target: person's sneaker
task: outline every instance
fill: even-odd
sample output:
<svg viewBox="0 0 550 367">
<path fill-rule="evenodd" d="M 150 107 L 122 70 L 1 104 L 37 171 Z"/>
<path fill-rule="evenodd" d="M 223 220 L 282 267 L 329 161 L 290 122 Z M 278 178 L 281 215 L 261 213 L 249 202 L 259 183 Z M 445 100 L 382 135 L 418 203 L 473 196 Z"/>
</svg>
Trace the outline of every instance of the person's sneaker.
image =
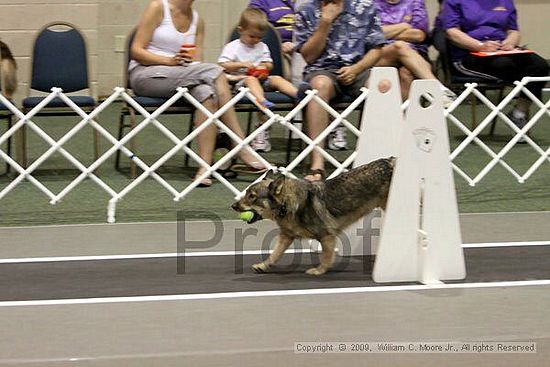
<svg viewBox="0 0 550 367">
<path fill-rule="evenodd" d="M 452 91 L 449 89 L 445 87 L 442 92 L 443 92 L 442 99 L 442 103 L 444 108 L 446 109 L 450 107 L 453 102 L 457 99 L 457 95 Z"/>
<path fill-rule="evenodd" d="M 507 117 L 520 129 L 522 129 L 527 123 L 527 119 L 525 114 L 514 109 L 507 114 Z M 523 144 L 527 143 L 527 142 L 524 134 L 518 141 L 519 144 Z"/>
<path fill-rule="evenodd" d="M 265 100 L 261 102 L 260 105 L 267 109 L 272 109 L 275 105 L 274 103 L 268 100 Z"/>
<path fill-rule="evenodd" d="M 347 150 L 346 127 L 339 125 L 329 134 L 328 141 L 328 148 L 331 150 Z"/>
<path fill-rule="evenodd" d="M 271 147 L 269 129 L 260 132 L 256 135 L 251 144 L 252 147 L 255 151 L 260 152 L 267 152 L 271 151 Z"/>
</svg>

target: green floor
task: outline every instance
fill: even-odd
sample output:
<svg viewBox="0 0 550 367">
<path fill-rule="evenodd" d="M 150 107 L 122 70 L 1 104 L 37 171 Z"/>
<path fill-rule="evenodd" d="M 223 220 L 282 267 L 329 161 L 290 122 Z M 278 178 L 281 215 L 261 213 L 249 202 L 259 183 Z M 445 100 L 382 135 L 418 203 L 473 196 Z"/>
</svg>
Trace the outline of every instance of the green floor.
<svg viewBox="0 0 550 367">
<path fill-rule="evenodd" d="M 0 201 L 0 226 L 11 226 L 80 223 L 105 223 L 109 196 L 90 179 L 86 179 L 57 205 L 49 205 L 49 199 L 30 182 L 23 181 Z M 174 202 L 171 195 L 153 179 L 147 179 L 117 205 L 117 222 L 154 221 L 175 221 L 177 211 L 182 211 L 187 218 L 200 219 L 218 216 L 223 219 L 236 219 L 236 215 L 229 207 L 234 199 L 232 193 L 221 184 L 215 183 L 211 188 L 195 190 L 181 202 Z M 546 161 L 526 183 L 520 185 L 511 174 L 498 164 L 476 187 L 470 187 L 459 175 L 455 176 L 460 212 L 550 211 L 550 164 Z M 43 164 L 33 175 L 56 194 L 80 173 L 61 154 L 57 153 Z M 151 164 L 174 145 L 153 127 L 149 126 L 137 136 L 138 154 L 146 163 Z M 181 191 L 188 185 L 194 172 L 194 167 L 184 168 L 184 154 L 179 154 L 159 170 L 162 177 Z M 454 162 L 471 176 L 475 176 L 490 161 L 490 157 L 479 147 L 470 145 Z M 84 129 L 68 142 L 65 148 L 87 166 L 93 162 L 92 129 Z M 504 158 L 521 175 L 541 156 L 528 145 L 518 145 Z M 114 170 L 114 156 L 100 167 L 99 176 L 118 192 L 131 182 L 128 175 Z M 56 140 L 64 135 L 78 120 L 69 117 L 58 119 L 35 118 L 36 122 Z M 274 150 L 265 157 L 272 162 L 285 162 L 286 141 L 282 128 L 276 127 L 272 130 Z M 544 151 L 550 147 L 550 118 L 546 115 L 532 131 L 532 135 Z M 495 136 L 482 139 L 497 153 L 512 136 L 510 129 L 500 122 L 497 127 Z M 117 128 L 120 104 L 114 104 L 99 116 L 98 121 L 114 134 Z M 31 162 L 39 157 L 49 146 L 33 132 L 28 132 L 29 158 Z M 169 116 L 159 119 L 178 136 L 185 136 L 188 129 L 187 118 Z M 465 138 L 456 128 L 450 127 L 451 145 L 455 147 Z M 469 122 L 470 106 L 462 106 L 454 114 L 462 121 Z M 243 176 L 233 181 L 238 188 L 245 188 L 254 177 Z M 17 176 L 12 175 L 0 175 L 0 190 Z M 102 137 L 101 148 L 104 152 L 111 145 Z M 343 160 L 351 151 L 334 154 L 339 160 Z M 478 118 L 488 111 L 479 108 Z M 123 158 L 123 165 L 128 168 L 128 160 Z M 5 126 L 1 125 L 1 132 L 5 131 Z M 294 155 L 299 150 L 296 144 Z"/>
</svg>

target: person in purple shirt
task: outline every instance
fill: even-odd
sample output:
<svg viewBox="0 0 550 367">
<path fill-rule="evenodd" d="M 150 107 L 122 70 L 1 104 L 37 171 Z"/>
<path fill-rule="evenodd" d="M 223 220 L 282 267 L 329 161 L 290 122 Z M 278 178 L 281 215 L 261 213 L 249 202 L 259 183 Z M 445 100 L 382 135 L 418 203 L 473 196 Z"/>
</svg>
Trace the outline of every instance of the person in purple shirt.
<svg viewBox="0 0 550 367">
<path fill-rule="evenodd" d="M 526 76 L 547 76 L 549 72 L 548 63 L 541 57 L 535 53 L 515 54 L 484 57 L 475 56 L 470 52 L 481 51 L 487 52 L 504 51 L 510 51 L 519 47 L 520 35 L 517 19 L 517 13 L 513 0 L 445 0 L 441 19 L 451 46 L 449 51 L 455 68 L 461 73 L 496 80 L 511 82 L 521 79 Z M 523 127 L 527 122 L 531 101 L 526 95 L 521 95 L 516 105 L 509 115 L 512 121 L 519 127 Z M 540 99 L 544 82 L 526 84 L 526 88 Z"/>
<path fill-rule="evenodd" d="M 428 15 L 424 0 L 375 0 L 379 16 L 383 30 L 390 43 L 396 40 L 402 40 L 407 42 L 411 47 L 424 56 L 428 53 L 428 45 L 425 41 L 429 30 L 428 19 Z"/>
<path fill-rule="evenodd" d="M 278 31 L 282 41 L 282 51 L 286 54 L 290 54 L 294 51 L 293 32 L 295 13 L 295 0 L 250 0 L 248 7 L 259 9 L 266 14 L 268 20 L 275 28 Z"/>
<path fill-rule="evenodd" d="M 382 50 L 382 56 L 375 66 L 390 66 L 397 67 L 399 71 L 402 98 L 407 100 L 412 80 L 417 79 L 436 79 L 428 60 L 427 51 L 428 46 L 425 42 L 428 32 L 428 14 L 423 0 L 375 0 L 383 32 L 389 43 Z M 456 95 L 442 84 L 443 96 L 443 103 L 446 108 L 456 99 Z"/>
</svg>

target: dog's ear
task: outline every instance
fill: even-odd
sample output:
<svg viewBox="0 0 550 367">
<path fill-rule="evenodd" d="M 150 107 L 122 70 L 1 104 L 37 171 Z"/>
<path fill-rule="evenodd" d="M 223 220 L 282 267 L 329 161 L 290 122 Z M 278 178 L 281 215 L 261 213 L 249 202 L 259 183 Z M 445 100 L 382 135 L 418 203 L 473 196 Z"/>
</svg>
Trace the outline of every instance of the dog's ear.
<svg viewBox="0 0 550 367">
<path fill-rule="evenodd" d="M 284 175 L 280 174 L 279 173 L 269 185 L 269 195 L 274 198 L 276 198 L 280 196 L 282 192 L 283 186 L 285 183 L 286 178 Z"/>
</svg>

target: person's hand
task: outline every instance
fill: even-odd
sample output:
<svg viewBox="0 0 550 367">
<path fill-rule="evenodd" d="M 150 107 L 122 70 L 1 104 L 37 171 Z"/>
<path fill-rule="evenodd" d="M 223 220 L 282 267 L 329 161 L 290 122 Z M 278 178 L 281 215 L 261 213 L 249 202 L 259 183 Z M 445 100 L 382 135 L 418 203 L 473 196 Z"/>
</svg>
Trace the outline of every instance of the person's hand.
<svg viewBox="0 0 550 367">
<path fill-rule="evenodd" d="M 295 45 L 294 44 L 293 42 L 285 42 L 283 43 L 282 44 L 282 52 L 286 54 L 291 54 L 294 50 Z"/>
<path fill-rule="evenodd" d="M 326 21 L 332 23 L 344 9 L 344 0 L 324 0 L 321 9 L 321 18 Z"/>
<path fill-rule="evenodd" d="M 268 68 L 264 65 L 258 65 L 257 67 L 256 65 L 253 75 L 254 76 L 261 81 L 262 81 L 268 78 L 269 74 L 269 72 Z"/>
<path fill-rule="evenodd" d="M 356 79 L 359 73 L 357 72 L 355 67 L 353 65 L 351 66 L 347 66 L 343 67 L 338 70 L 338 75 L 337 79 L 341 84 L 346 85 L 351 85 Z"/>
<path fill-rule="evenodd" d="M 512 41 L 508 40 L 504 40 L 501 44 L 500 49 L 504 51 L 510 51 L 515 49 L 516 47 L 516 46 Z"/>
<path fill-rule="evenodd" d="M 243 68 L 249 69 L 254 68 L 254 64 L 251 62 L 242 62 L 241 64 L 241 68 L 242 68 L 245 69 Z"/>
<path fill-rule="evenodd" d="M 489 52 L 494 52 L 499 50 L 500 48 L 501 50 L 501 42 L 499 41 L 484 41 L 481 46 L 480 51 Z"/>
<path fill-rule="evenodd" d="M 187 50 L 181 49 L 180 50 L 173 58 L 175 61 L 177 66 L 178 65 L 184 65 L 193 62 L 193 55 L 188 52 Z"/>
</svg>

